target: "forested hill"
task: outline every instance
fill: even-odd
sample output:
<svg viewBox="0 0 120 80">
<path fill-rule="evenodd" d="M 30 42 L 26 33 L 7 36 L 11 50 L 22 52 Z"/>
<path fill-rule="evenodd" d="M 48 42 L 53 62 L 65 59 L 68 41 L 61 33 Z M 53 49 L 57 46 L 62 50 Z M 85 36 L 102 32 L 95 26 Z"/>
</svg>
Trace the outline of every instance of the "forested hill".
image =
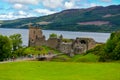
<svg viewBox="0 0 120 80">
<path fill-rule="evenodd" d="M 25 18 L 13 20 L 1 21 L 0 22 L 1 26 L 0 27 L 7 28 L 28 28 L 28 26 L 29 24 L 36 25 L 40 26 L 42 29 L 59 30 L 76 31 L 81 31 L 98 32 L 110 32 L 115 31 L 120 29 L 120 5 L 110 5 L 112 6 L 103 7 L 101 6 L 93 7 L 85 9 L 72 9 L 61 11 L 61 12 L 50 15 L 39 17 Z"/>
</svg>

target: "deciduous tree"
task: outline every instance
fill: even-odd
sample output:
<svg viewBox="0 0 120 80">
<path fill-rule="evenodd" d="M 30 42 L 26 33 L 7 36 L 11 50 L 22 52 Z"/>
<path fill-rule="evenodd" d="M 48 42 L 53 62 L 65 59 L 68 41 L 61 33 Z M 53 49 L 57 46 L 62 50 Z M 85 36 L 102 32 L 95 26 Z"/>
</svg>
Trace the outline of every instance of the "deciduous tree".
<svg viewBox="0 0 120 80">
<path fill-rule="evenodd" d="M 0 35 L 0 61 L 4 60 L 5 58 L 9 58 L 11 56 L 11 52 L 12 48 L 10 39 L 6 36 Z"/>
<path fill-rule="evenodd" d="M 14 34 L 10 36 L 11 41 L 12 39 L 12 43 L 13 51 L 14 51 L 21 47 L 22 45 L 22 39 L 21 34 Z"/>
</svg>

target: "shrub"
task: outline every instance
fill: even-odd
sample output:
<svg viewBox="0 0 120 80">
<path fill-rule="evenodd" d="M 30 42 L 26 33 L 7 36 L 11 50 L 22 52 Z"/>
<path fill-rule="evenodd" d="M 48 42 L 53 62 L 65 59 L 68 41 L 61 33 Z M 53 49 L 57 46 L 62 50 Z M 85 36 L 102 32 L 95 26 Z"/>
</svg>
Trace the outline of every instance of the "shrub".
<svg viewBox="0 0 120 80">
<path fill-rule="evenodd" d="M 51 33 L 49 37 L 52 38 L 57 38 L 58 37 L 57 34 L 53 33 L 52 34 Z"/>
</svg>

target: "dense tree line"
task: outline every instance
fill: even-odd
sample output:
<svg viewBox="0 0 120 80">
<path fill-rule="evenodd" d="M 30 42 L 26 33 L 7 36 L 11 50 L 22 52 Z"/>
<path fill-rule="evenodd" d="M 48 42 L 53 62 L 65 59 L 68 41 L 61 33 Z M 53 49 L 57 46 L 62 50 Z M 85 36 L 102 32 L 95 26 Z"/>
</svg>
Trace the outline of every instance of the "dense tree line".
<svg viewBox="0 0 120 80">
<path fill-rule="evenodd" d="M 95 48 L 88 51 L 86 52 L 89 53 L 93 53 L 99 56 L 100 56 L 99 61 L 107 61 L 116 60 L 120 60 L 120 31 L 115 32 L 111 33 L 111 36 L 110 37 L 105 44 L 99 45 L 95 47 Z"/>
<path fill-rule="evenodd" d="M 0 35 L 0 61 L 4 60 L 5 59 L 10 58 L 14 56 L 15 56 L 16 51 L 20 49 L 21 47 L 22 49 L 22 39 L 20 34 L 14 34 L 8 37 L 9 36 L 6 36 Z M 16 54 L 16 56 L 17 56 L 17 55 Z"/>
</svg>

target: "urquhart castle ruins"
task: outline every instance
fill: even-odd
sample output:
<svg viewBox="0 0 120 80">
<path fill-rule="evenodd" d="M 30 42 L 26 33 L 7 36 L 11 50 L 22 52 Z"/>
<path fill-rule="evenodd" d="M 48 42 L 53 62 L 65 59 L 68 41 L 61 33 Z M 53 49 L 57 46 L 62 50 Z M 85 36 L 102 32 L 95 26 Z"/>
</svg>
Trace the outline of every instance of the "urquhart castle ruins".
<svg viewBox="0 0 120 80">
<path fill-rule="evenodd" d="M 86 50 L 88 50 L 94 47 L 96 43 L 92 38 L 83 38 L 69 39 L 72 41 L 68 42 L 65 42 L 62 35 L 60 36 L 59 37 L 59 38 L 54 37 L 50 37 L 48 38 L 50 39 L 46 40 L 44 35 L 42 34 L 42 30 L 40 28 L 36 27 L 30 27 L 29 30 L 29 46 L 40 46 L 44 45 L 58 50 L 62 52 L 63 53 L 69 54 L 71 53 L 76 54 L 80 54 L 86 52 Z"/>
</svg>

